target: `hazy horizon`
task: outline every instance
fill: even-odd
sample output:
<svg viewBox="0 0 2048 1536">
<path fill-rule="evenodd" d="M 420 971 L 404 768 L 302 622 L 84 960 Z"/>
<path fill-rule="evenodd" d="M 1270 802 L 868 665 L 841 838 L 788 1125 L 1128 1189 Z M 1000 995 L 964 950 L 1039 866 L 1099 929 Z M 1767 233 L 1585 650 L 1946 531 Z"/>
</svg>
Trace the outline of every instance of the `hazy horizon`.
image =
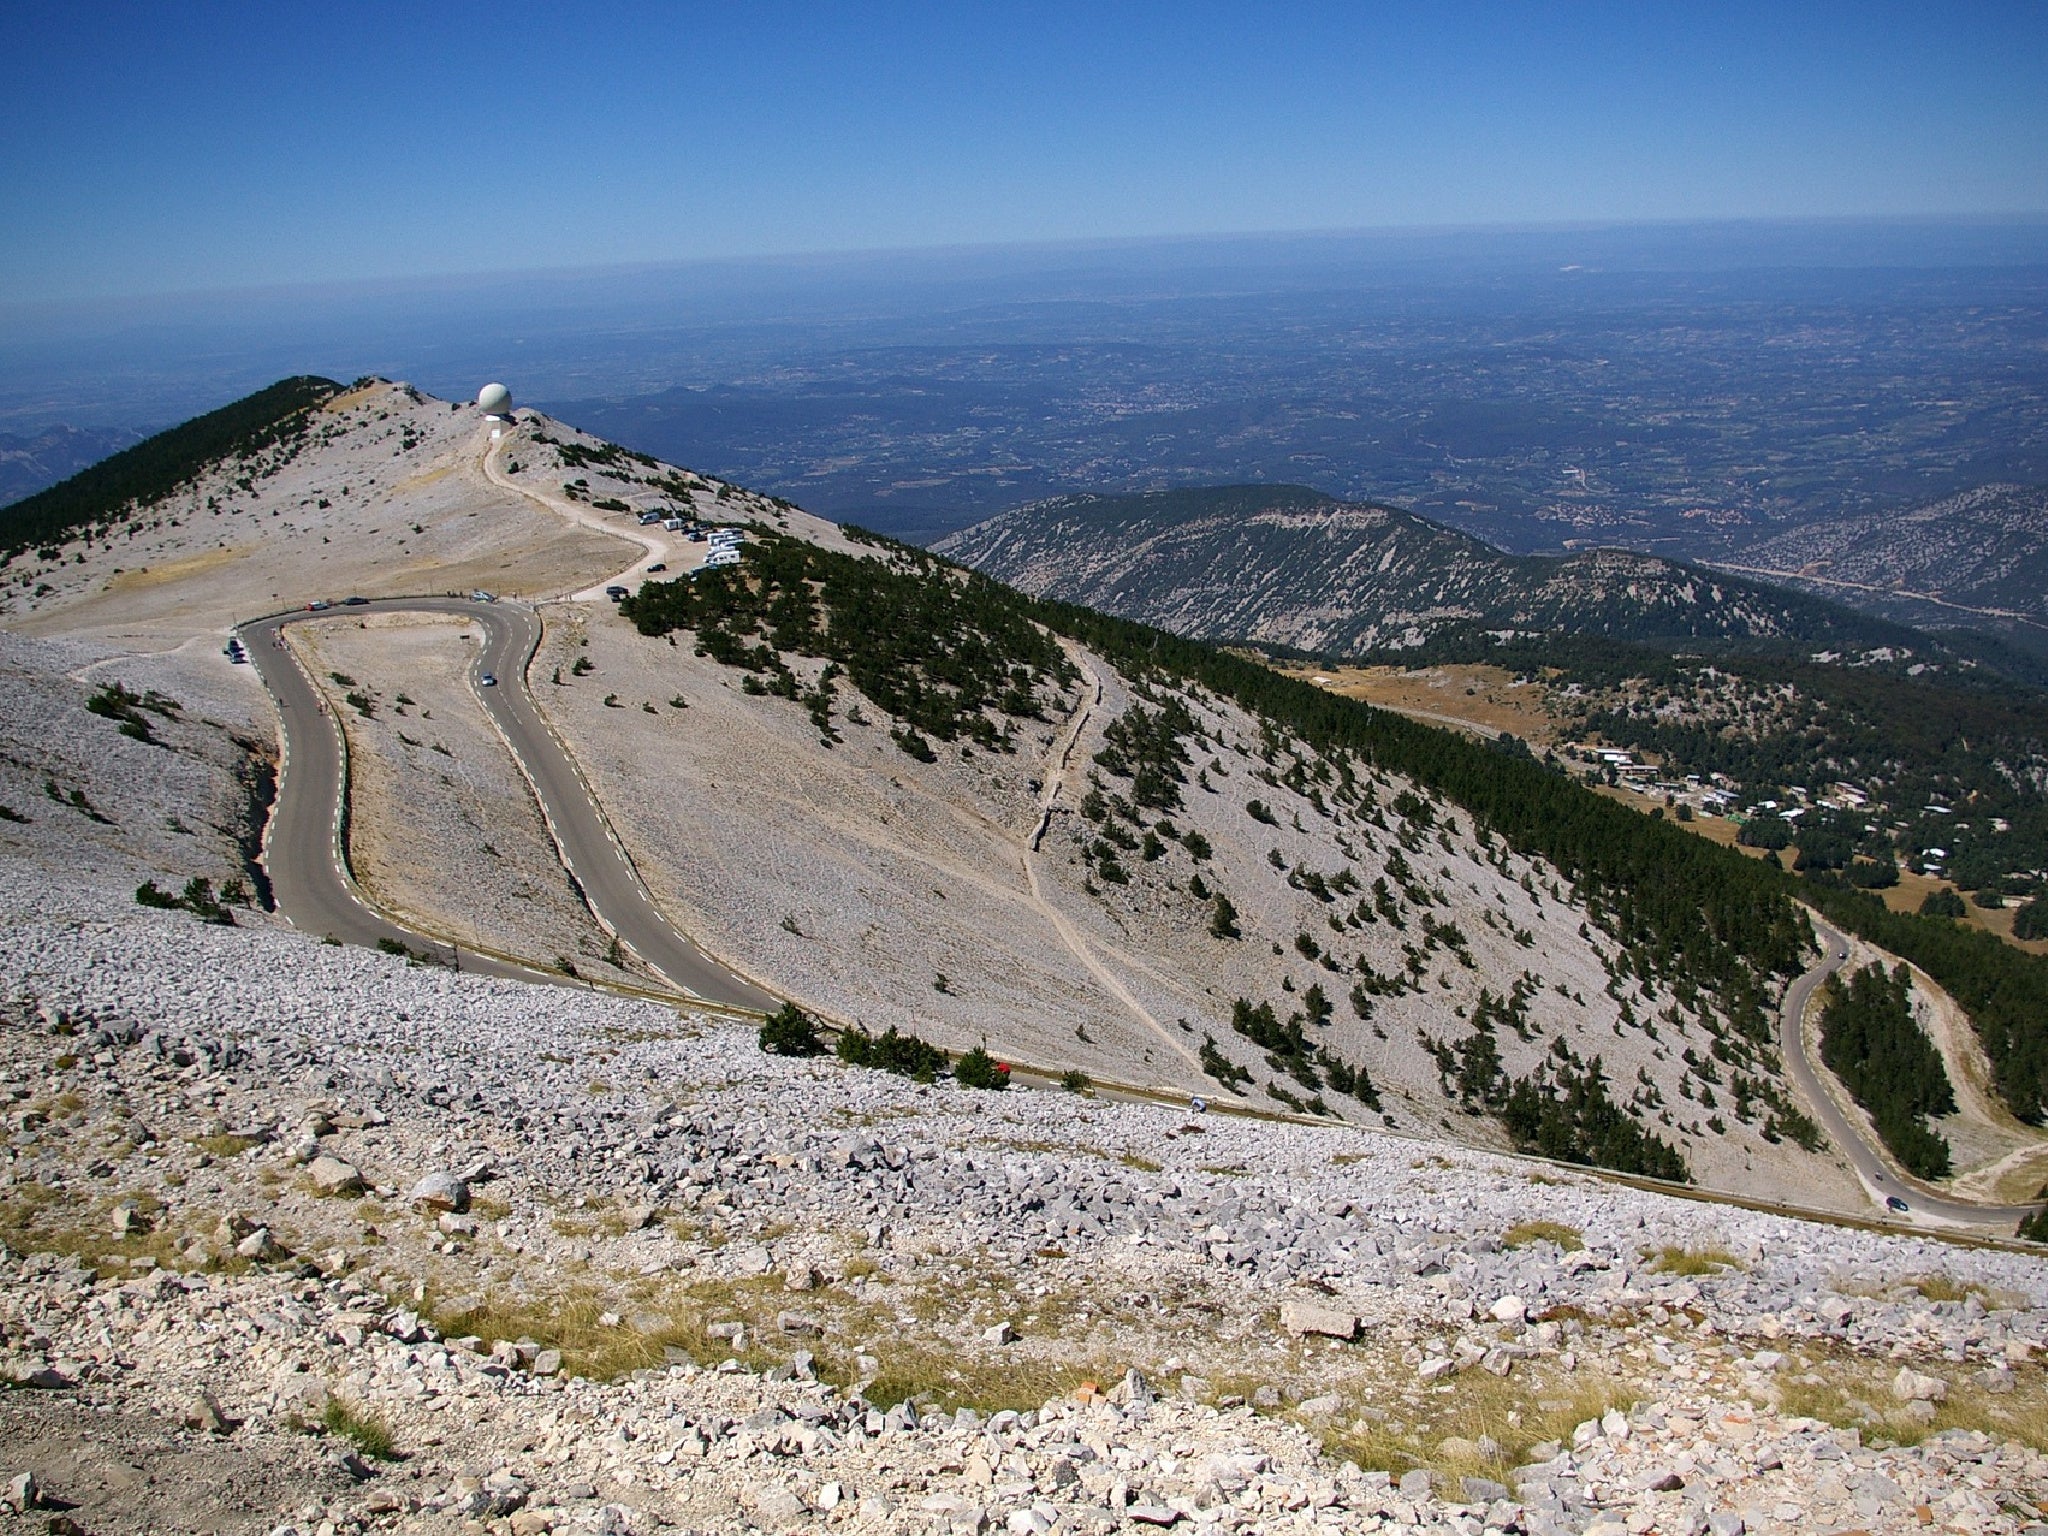
<svg viewBox="0 0 2048 1536">
<path fill-rule="evenodd" d="M 1693 12 L 1620 3 L 1246 6 L 1165 4 L 997 6 L 635 3 L 512 13 L 494 5 L 168 8 L 107 0 L 86 6 L 18 5 L 0 63 L 0 291 L 28 302 L 708 258 L 754 264 L 813 253 L 1312 231 L 1712 219 L 1993 217 L 2048 212 L 2048 11 L 1981 0 L 1941 6 L 1745 0 Z"/>
</svg>

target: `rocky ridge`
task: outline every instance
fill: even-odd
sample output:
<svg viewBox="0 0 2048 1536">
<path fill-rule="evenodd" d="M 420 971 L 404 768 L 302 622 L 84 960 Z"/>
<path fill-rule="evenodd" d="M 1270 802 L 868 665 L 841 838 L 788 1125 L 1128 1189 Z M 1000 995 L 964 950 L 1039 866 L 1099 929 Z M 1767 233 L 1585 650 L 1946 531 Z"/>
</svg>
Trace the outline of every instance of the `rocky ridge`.
<svg viewBox="0 0 2048 1536">
<path fill-rule="evenodd" d="M 1338 500 L 1302 486 L 1216 487 L 1121 496 L 1075 495 L 1017 508 L 938 541 L 936 550 L 1030 593 L 1082 604 L 1203 640 L 1275 644 L 1332 655 L 1416 646 L 1448 627 L 1554 632 L 1633 640 L 1766 639 L 1841 641 L 1861 635 L 1898 640 L 1906 633 L 1824 601 L 1632 550 L 1598 549 L 1560 558 L 1509 555 L 1471 537 L 1398 508 Z"/>
<path fill-rule="evenodd" d="M 1730 553 L 1726 562 L 1735 569 L 1770 572 L 1786 584 L 1903 622 L 1935 628 L 1984 625 L 2000 612 L 2027 623 L 2037 638 L 2048 612 L 2048 488 L 1993 483 L 1904 512 L 1812 522 Z"/>
</svg>

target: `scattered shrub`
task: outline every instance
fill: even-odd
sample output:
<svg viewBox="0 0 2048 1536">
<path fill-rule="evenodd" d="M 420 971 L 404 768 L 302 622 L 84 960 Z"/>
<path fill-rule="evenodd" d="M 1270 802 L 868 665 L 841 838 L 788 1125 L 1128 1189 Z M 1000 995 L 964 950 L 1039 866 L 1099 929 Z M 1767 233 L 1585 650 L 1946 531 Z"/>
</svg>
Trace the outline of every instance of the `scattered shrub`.
<svg viewBox="0 0 2048 1536">
<path fill-rule="evenodd" d="M 851 1065 L 888 1071 L 924 1082 L 931 1082 L 948 1066 L 945 1053 L 914 1035 L 902 1034 L 892 1025 L 880 1036 L 873 1036 L 858 1027 L 844 1031 L 839 1037 L 835 1051 L 839 1059 Z"/>
<path fill-rule="evenodd" d="M 1227 896 L 1219 891 L 1216 895 L 1208 930 L 1212 936 L 1222 939 L 1235 939 L 1241 936 L 1237 921 L 1237 911 Z"/>
<path fill-rule="evenodd" d="M 764 1022 L 759 1033 L 760 1049 L 769 1054 L 793 1057 L 812 1057 L 826 1054 L 827 1047 L 817 1034 L 815 1021 L 792 1003 L 787 1002 Z"/>
<path fill-rule="evenodd" d="M 1002 1091 L 1010 1086 L 1010 1066 L 993 1059 L 984 1047 L 978 1045 L 962 1055 L 954 1065 L 953 1074 L 955 1081 L 966 1087 L 990 1091 Z"/>
</svg>

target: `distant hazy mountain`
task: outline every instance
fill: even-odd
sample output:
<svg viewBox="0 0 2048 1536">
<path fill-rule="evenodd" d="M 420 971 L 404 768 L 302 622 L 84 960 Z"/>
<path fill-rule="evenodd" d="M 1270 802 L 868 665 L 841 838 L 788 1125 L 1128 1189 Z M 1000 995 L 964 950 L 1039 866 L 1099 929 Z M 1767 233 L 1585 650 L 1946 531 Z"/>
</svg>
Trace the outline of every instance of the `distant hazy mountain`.
<svg viewBox="0 0 2048 1536">
<path fill-rule="evenodd" d="M 0 433 L 0 507 L 14 502 L 61 480 L 142 438 L 140 433 L 122 430 L 90 430 L 58 425 L 31 437 Z"/>
<path fill-rule="evenodd" d="M 1729 567 L 1777 580 L 1900 621 L 1928 627 L 1988 627 L 2048 636 L 2048 487 L 1993 484 L 1947 498 L 1912 511 L 1816 522 L 1773 537 L 1728 557 Z"/>
<path fill-rule="evenodd" d="M 1069 496 L 1026 506 L 948 537 L 936 549 L 1032 593 L 1066 599 L 1200 638 L 1253 640 L 1339 654 L 1417 642 L 1449 624 L 1578 633 L 1634 640 L 1749 639 L 1884 643 L 1909 638 L 1901 629 L 1831 603 L 1746 579 L 1639 553 L 1602 550 L 1565 557 L 1513 556 L 1425 518 L 1384 506 L 1339 501 L 1307 488 L 1281 485 L 1216 487 L 1121 496 Z"/>
</svg>

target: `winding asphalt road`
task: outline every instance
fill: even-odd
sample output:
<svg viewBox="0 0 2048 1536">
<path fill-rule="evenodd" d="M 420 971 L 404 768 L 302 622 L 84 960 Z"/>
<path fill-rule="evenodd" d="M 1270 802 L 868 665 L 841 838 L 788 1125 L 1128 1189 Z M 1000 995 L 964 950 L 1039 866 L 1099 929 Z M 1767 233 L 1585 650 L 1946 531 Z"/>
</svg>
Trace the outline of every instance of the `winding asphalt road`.
<svg viewBox="0 0 2048 1536">
<path fill-rule="evenodd" d="M 341 821 L 345 773 L 341 732 L 280 634 L 288 623 L 396 612 L 434 613 L 470 620 L 481 627 L 485 639 L 469 669 L 472 688 L 533 787 L 567 869 L 601 922 L 653 971 L 680 992 L 711 1003 L 763 1013 L 778 1006 L 777 999 L 732 972 L 677 931 L 661 914 L 564 747 L 542 719 L 527 688 L 525 671 L 542 635 L 539 617 L 533 609 L 512 603 L 482 603 L 452 597 L 389 599 L 319 612 L 301 610 L 251 621 L 238 628 L 253 664 L 279 707 L 286 758 L 264 855 L 278 907 L 299 929 L 366 946 L 390 938 L 450 960 L 454 947 L 404 928 L 366 903 L 348 871 Z M 462 968 L 526 980 L 562 981 L 555 973 L 466 950 L 460 957 Z M 486 673 L 497 678 L 496 686 L 481 686 Z"/>
<path fill-rule="evenodd" d="M 1822 961 L 1795 980 L 1787 990 L 1780 1016 L 1780 1041 L 1782 1057 L 1797 1087 L 1819 1115 L 1832 1142 L 1847 1156 L 1874 1203 L 1881 1207 L 1888 1196 L 1906 1200 L 1910 1217 L 1927 1217 L 1939 1221 L 2003 1227 L 2008 1233 L 2020 1220 L 2033 1214 L 2033 1205 L 1989 1205 L 1961 1202 L 1936 1195 L 1899 1172 L 1846 1114 L 1826 1087 L 1806 1048 L 1804 1017 L 1815 989 L 1847 961 L 1850 949 L 1842 935 L 1816 919 L 1813 926 L 1823 945 Z"/>
</svg>

